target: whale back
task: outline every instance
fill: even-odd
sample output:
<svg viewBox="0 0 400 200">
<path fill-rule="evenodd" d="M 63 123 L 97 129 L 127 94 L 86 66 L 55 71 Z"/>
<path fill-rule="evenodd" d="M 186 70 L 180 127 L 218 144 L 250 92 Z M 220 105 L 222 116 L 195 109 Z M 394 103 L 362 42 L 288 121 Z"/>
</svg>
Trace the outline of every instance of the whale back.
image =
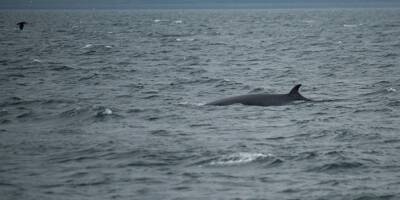
<svg viewBox="0 0 400 200">
<path fill-rule="evenodd" d="M 211 105 L 222 106 L 236 104 L 240 103 L 241 104 L 246 105 L 269 106 L 276 106 L 283 105 L 289 103 L 293 101 L 300 100 L 311 101 L 311 100 L 304 97 L 299 93 L 299 89 L 301 85 L 302 84 L 297 84 L 299 85 L 294 86 L 289 93 L 285 94 L 269 94 L 265 93 L 257 94 L 251 94 L 236 96 L 225 98 L 208 103 L 205 105 Z"/>
</svg>

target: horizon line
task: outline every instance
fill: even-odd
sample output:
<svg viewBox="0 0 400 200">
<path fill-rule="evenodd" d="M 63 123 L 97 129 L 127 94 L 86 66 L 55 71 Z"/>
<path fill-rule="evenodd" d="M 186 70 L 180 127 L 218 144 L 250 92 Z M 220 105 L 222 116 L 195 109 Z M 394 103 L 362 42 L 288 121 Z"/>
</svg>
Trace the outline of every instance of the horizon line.
<svg viewBox="0 0 400 200">
<path fill-rule="evenodd" d="M 0 10 L 47 10 L 51 9 L 58 10 L 71 10 L 76 9 L 80 10 L 85 9 L 97 9 L 101 10 L 108 9 L 129 10 L 140 9 L 293 9 L 300 8 L 304 9 L 311 8 L 309 9 L 324 8 L 400 8 L 400 1 L 398 2 L 367 2 L 369 3 L 351 2 L 346 3 L 340 2 L 334 3 L 330 2 L 310 3 L 305 2 L 299 3 L 245 3 L 225 4 L 221 3 L 187 4 L 183 3 L 163 4 L 155 4 L 147 3 L 138 5 L 128 4 L 124 4 L 110 5 L 106 4 L 94 5 L 87 4 L 73 5 L 60 4 L 52 5 L 42 5 L 44 4 L 34 5 L 30 4 L 16 5 L 11 4 L 5 5 L 0 5 Z"/>
</svg>

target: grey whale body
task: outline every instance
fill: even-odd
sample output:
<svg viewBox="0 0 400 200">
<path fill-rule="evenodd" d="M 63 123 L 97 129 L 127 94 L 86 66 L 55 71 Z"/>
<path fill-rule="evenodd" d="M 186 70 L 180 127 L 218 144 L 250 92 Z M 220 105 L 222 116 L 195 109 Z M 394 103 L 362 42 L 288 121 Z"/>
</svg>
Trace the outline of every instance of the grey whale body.
<svg viewBox="0 0 400 200">
<path fill-rule="evenodd" d="M 250 94 L 231 97 L 226 98 L 214 101 L 206 104 L 207 105 L 223 106 L 235 104 L 239 104 L 257 106 L 275 106 L 284 105 L 292 102 L 295 101 L 301 100 L 306 101 L 312 101 L 309 99 L 304 97 L 299 93 L 299 89 L 301 85 L 302 84 L 297 84 L 299 85 L 294 86 L 289 93 L 285 94 L 269 94 L 265 93 L 257 94 Z"/>
</svg>

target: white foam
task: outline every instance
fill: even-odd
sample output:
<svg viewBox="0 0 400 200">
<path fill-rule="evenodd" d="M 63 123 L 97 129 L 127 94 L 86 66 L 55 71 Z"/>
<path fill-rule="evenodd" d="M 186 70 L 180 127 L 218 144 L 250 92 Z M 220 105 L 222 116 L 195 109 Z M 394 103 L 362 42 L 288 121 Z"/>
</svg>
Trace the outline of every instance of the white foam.
<svg viewBox="0 0 400 200">
<path fill-rule="evenodd" d="M 176 20 L 175 22 L 176 24 L 180 24 L 184 22 L 181 20 Z"/>
<path fill-rule="evenodd" d="M 112 48 L 112 46 L 106 45 L 108 46 L 104 46 L 107 48 Z"/>
<path fill-rule="evenodd" d="M 186 106 L 203 106 L 207 103 L 192 103 L 185 101 L 181 102 L 178 102 L 177 105 Z"/>
<path fill-rule="evenodd" d="M 270 157 L 272 156 L 271 154 L 257 153 L 239 152 L 241 153 L 236 153 L 222 156 L 219 158 L 209 163 L 211 165 L 217 166 L 232 165 L 237 165 L 249 163 L 255 161 L 259 159 Z"/>
<path fill-rule="evenodd" d="M 186 101 L 182 101 L 184 102 L 179 102 L 178 105 L 189 105 L 190 103 Z"/>
<path fill-rule="evenodd" d="M 111 115 L 113 113 L 111 109 L 107 108 L 106 108 L 103 113 L 105 115 Z"/>
<path fill-rule="evenodd" d="M 196 40 L 193 38 L 176 38 L 176 41 L 180 42 L 181 41 L 191 41 L 189 42 Z"/>
<path fill-rule="evenodd" d="M 161 20 L 160 19 L 159 19 L 152 20 L 156 23 L 161 22 Z"/>
<path fill-rule="evenodd" d="M 33 62 L 38 63 L 42 63 L 42 61 L 38 59 L 33 59 Z"/>
<path fill-rule="evenodd" d="M 89 48 L 93 46 L 92 44 L 88 44 L 83 47 L 84 48 Z"/>
<path fill-rule="evenodd" d="M 391 87 L 386 89 L 388 92 L 394 92 L 398 91 L 394 88 Z"/>
<path fill-rule="evenodd" d="M 205 103 L 196 103 L 193 105 L 198 106 L 205 106 L 207 104 Z"/>
<path fill-rule="evenodd" d="M 315 20 L 304 20 L 303 22 L 311 24 L 309 23 L 315 23 Z"/>
<path fill-rule="evenodd" d="M 349 28 L 357 27 L 359 25 L 353 24 L 345 24 L 342 26 Z"/>
</svg>

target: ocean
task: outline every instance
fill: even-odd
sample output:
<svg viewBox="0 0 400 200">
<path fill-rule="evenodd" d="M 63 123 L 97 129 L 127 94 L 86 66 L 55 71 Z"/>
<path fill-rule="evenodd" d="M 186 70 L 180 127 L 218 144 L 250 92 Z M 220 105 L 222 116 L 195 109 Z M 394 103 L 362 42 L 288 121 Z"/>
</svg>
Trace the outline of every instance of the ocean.
<svg viewBox="0 0 400 200">
<path fill-rule="evenodd" d="M 400 12 L 397 8 L 371 9 L 325 9 L 207 10 L 0 10 L 0 199 L 48 200 L 135 199 L 281 199 L 328 200 L 351 199 L 358 200 L 387 199 L 400 199 Z M 224 97 L 252 93 L 287 93 L 295 84 L 302 84 L 301 94 L 315 101 L 267 107 L 238 105 L 226 106 L 209 106 L 204 104 Z M 15 24 L 21 21 L 29 22 L 21 32 Z"/>
</svg>

